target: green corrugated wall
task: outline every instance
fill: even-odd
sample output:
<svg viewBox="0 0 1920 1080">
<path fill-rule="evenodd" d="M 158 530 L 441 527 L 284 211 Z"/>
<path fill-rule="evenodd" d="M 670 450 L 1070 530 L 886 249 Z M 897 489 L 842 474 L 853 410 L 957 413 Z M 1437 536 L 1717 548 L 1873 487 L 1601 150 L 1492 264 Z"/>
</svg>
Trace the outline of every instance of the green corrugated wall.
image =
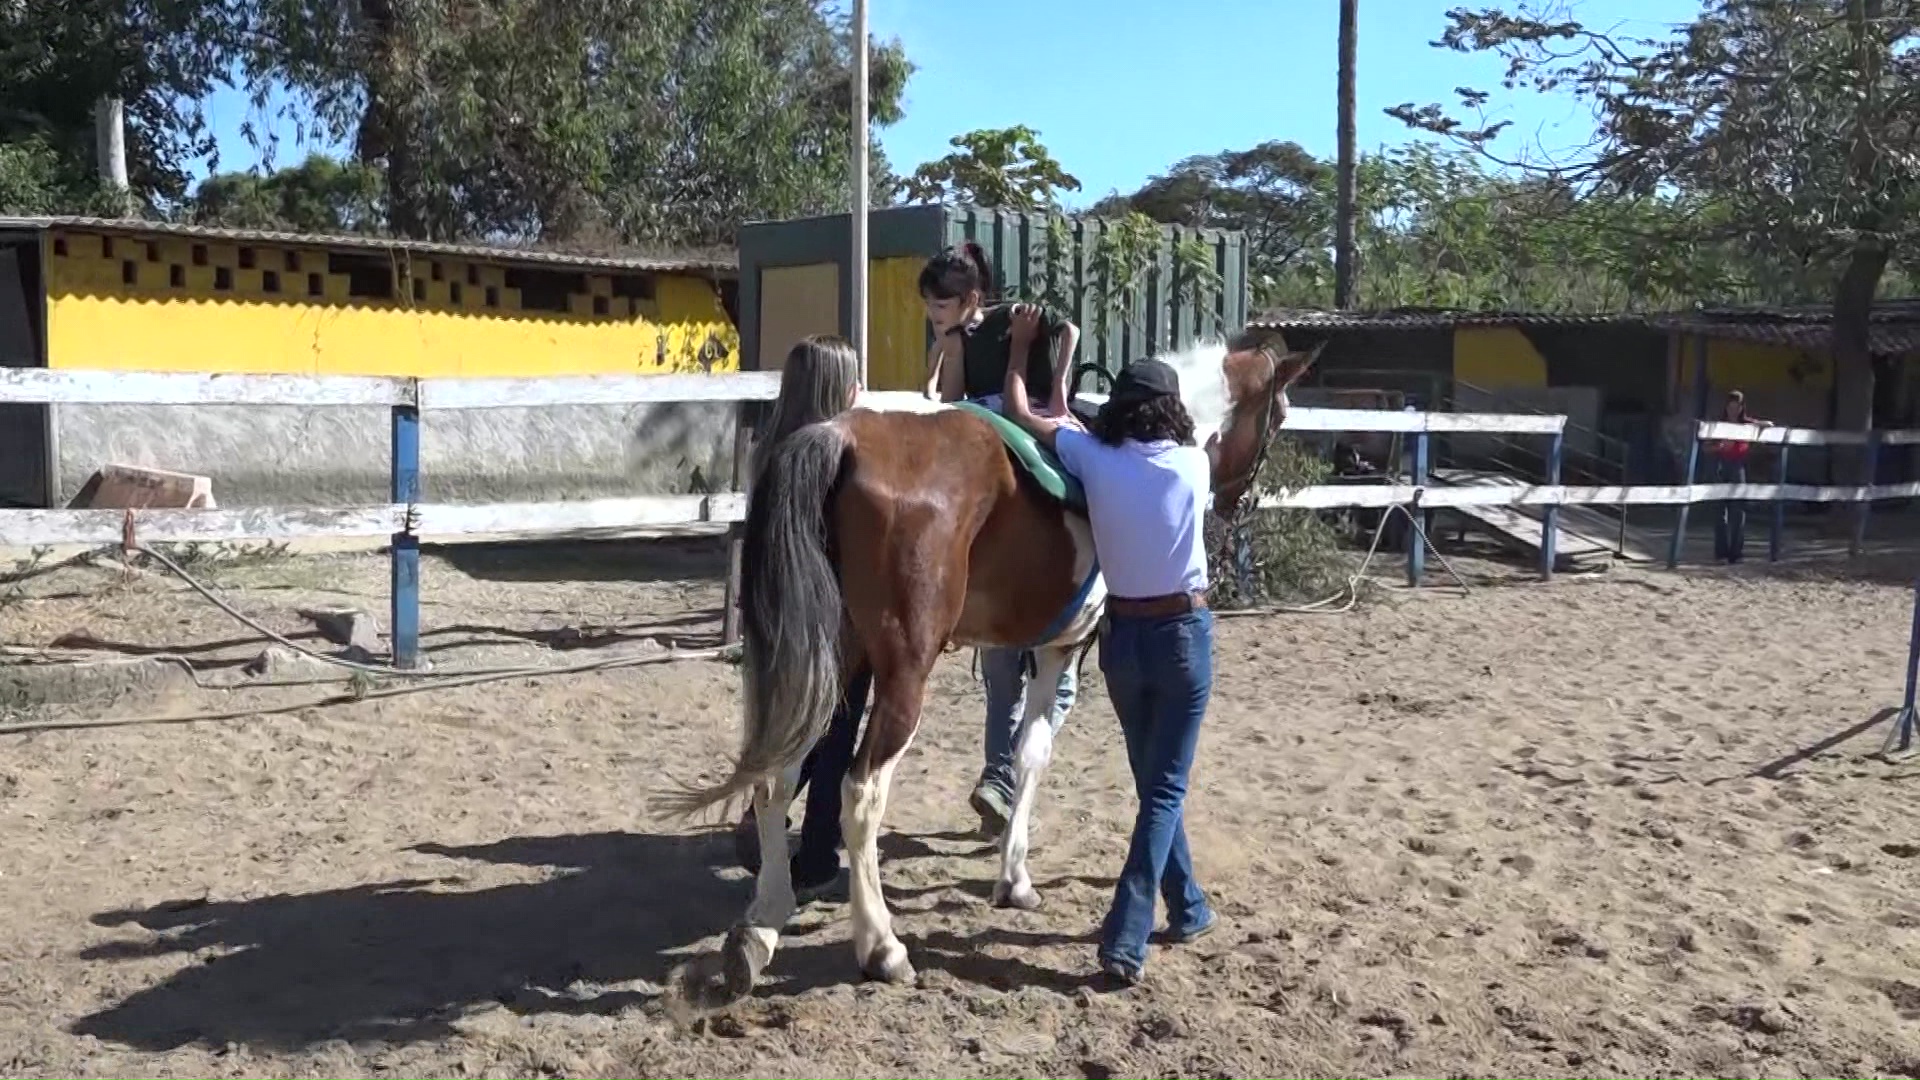
<svg viewBox="0 0 1920 1080">
<path fill-rule="evenodd" d="M 1111 373 L 1130 360 L 1190 344 L 1200 337 L 1230 334 L 1244 326 L 1248 317 L 1247 258 L 1243 233 L 1162 225 L 1161 255 L 1125 316 L 1110 314 L 1105 335 L 1099 335 L 1093 276 L 1089 263 L 1107 221 L 1083 217 L 1070 222 L 1071 248 L 1063 262 L 1070 270 L 1074 300 L 1068 313 L 1083 331 L 1077 363 L 1094 362 Z M 1031 296 L 1041 287 L 1049 240 L 1046 216 L 954 206 L 948 210 L 947 243 L 956 244 L 972 239 L 985 249 L 1003 294 L 1012 297 Z M 1221 287 L 1195 304 L 1192 296 L 1177 297 L 1171 258 L 1176 244 L 1196 239 L 1211 251 Z"/>
<path fill-rule="evenodd" d="M 1068 313 L 1083 331 L 1076 363 L 1092 362 L 1110 372 L 1133 359 L 1184 346 L 1201 337 L 1228 335 L 1242 328 L 1248 319 L 1247 256 L 1243 233 L 1161 225 L 1161 256 L 1124 317 L 1112 315 L 1105 335 L 1099 334 L 1090 260 L 1106 222 L 1094 219 L 1071 220 L 1071 249 L 1064 257 L 1072 292 Z M 1048 260 L 1047 216 L 1040 214 L 920 205 L 877 210 L 870 216 L 870 257 L 875 260 L 908 257 L 929 258 L 944 247 L 973 239 L 985 249 L 1003 296 L 1033 296 Z M 740 230 L 741 332 L 748 364 L 759 357 L 760 273 L 768 267 L 831 263 L 840 267 L 843 283 L 849 249 L 847 214 L 838 216 L 749 224 Z M 1171 261 L 1176 244 L 1199 239 L 1209 250 L 1222 287 L 1204 296 L 1204 304 L 1178 300 Z M 849 331 L 850 305 L 842 287 L 839 322 L 843 334 Z M 917 297 L 888 297 L 885 302 L 919 307 Z"/>
</svg>

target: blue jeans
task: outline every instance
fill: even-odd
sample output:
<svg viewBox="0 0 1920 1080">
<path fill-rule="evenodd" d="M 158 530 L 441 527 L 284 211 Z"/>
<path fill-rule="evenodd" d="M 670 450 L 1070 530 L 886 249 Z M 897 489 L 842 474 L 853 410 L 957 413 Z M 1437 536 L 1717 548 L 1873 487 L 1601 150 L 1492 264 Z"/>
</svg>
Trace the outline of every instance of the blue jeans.
<svg viewBox="0 0 1920 1080">
<path fill-rule="evenodd" d="M 1019 725 L 1023 714 L 1029 679 L 1026 666 L 1027 650 L 1008 648 L 981 650 L 981 670 L 987 704 L 984 751 L 985 765 L 979 784 L 993 787 L 1010 802 L 1015 786 L 1014 763 Z M 1046 716 L 1056 735 L 1077 698 L 1077 677 L 1074 664 L 1069 664 L 1056 684 L 1053 707 Z"/>
<path fill-rule="evenodd" d="M 1176 616 L 1148 619 L 1111 618 L 1101 642 L 1101 668 L 1123 732 L 1139 805 L 1127 857 L 1116 885 L 1113 904 L 1102 928 L 1100 958 L 1136 971 L 1143 968 L 1155 917 L 1156 894 L 1167 903 L 1169 928 L 1176 935 L 1190 934 L 1210 924 L 1214 917 L 1206 897 L 1196 882 L 1184 824 L 1184 801 L 1201 725 L 1210 696 L 1214 620 L 1211 611 L 1203 610 Z"/>
<path fill-rule="evenodd" d="M 1740 500 L 1726 500 L 1716 508 L 1714 520 L 1714 547 L 1716 559 L 1732 563 L 1742 562 L 1744 554 L 1744 530 L 1746 515 L 1746 504 Z M 1711 466 L 1712 483 L 1743 484 L 1747 482 L 1746 462 L 1715 457 Z"/>
</svg>

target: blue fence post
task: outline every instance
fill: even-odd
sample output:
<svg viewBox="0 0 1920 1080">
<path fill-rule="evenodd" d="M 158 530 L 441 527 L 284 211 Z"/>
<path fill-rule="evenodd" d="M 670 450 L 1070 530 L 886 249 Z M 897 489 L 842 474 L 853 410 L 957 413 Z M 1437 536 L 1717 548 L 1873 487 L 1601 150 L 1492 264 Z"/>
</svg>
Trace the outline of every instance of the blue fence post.
<svg viewBox="0 0 1920 1080">
<path fill-rule="evenodd" d="M 1691 501 L 1680 503 L 1676 513 L 1674 532 L 1670 544 L 1667 563 L 1668 569 L 1676 569 L 1680 561 L 1686 534 Z M 1697 421 L 1690 421 L 1691 433 L 1689 439 L 1687 459 L 1683 483 L 1689 488 L 1695 483 L 1700 445 L 1699 425 Z"/>
<path fill-rule="evenodd" d="M 1421 510 L 1416 491 L 1416 501 L 1405 508 L 1409 518 L 1407 564 L 1407 579 L 1409 587 L 1417 587 L 1423 582 L 1425 545 L 1428 528 L 1425 511 Z M 1429 434 L 1423 430 L 1413 434 L 1413 459 L 1410 479 L 1416 489 L 1424 488 L 1428 480 L 1429 466 Z"/>
<path fill-rule="evenodd" d="M 1541 548 L 1541 575 L 1544 580 L 1552 577 L 1556 561 L 1557 535 L 1560 506 L 1557 502 L 1548 505 L 1545 512 Z M 1561 481 L 1564 440 L 1564 431 L 1553 433 L 1547 458 L 1547 485 L 1556 487 Z"/>
<path fill-rule="evenodd" d="M 1915 584 L 1914 610 L 1911 627 L 1902 706 L 1896 716 L 1882 749 L 1883 755 L 1906 755 L 1913 750 L 1916 730 L 1916 691 L 1920 689 L 1920 579 Z"/>
<path fill-rule="evenodd" d="M 1768 557 L 1770 562 L 1778 562 L 1782 552 L 1786 505 L 1785 499 L 1777 493 L 1772 504 Z M 1788 484 L 1789 443 L 1781 442 L 1776 467 L 1776 484 L 1782 486 Z"/>
<path fill-rule="evenodd" d="M 419 611 L 420 561 L 419 540 L 409 519 L 391 538 L 391 641 L 393 666 L 402 669 L 417 668 L 420 663 L 420 634 Z M 391 411 L 391 501 L 411 507 L 420 500 L 420 415 L 416 404 L 394 406 Z"/>
<path fill-rule="evenodd" d="M 1866 458 L 1862 472 L 1864 486 L 1871 487 L 1876 484 L 1878 461 L 1880 454 L 1880 432 L 1870 430 L 1861 449 Z M 1864 545 L 1873 500 L 1866 498 L 1857 503 L 1854 528 L 1849 550 L 1850 557 L 1856 557 Z"/>
</svg>

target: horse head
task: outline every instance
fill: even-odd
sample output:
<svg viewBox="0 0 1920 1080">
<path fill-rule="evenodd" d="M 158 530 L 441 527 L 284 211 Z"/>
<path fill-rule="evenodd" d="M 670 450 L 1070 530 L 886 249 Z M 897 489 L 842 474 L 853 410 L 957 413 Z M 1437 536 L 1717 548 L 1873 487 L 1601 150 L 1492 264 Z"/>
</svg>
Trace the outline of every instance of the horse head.
<svg viewBox="0 0 1920 1080">
<path fill-rule="evenodd" d="M 1306 351 L 1286 351 L 1284 341 L 1276 340 L 1269 345 L 1243 340 L 1223 358 L 1222 365 L 1227 394 L 1227 413 L 1218 433 L 1213 465 L 1214 513 L 1231 521 L 1255 481 L 1272 442 L 1285 421 L 1289 405 L 1288 389 L 1311 367 L 1324 347 L 1324 342 Z"/>
</svg>

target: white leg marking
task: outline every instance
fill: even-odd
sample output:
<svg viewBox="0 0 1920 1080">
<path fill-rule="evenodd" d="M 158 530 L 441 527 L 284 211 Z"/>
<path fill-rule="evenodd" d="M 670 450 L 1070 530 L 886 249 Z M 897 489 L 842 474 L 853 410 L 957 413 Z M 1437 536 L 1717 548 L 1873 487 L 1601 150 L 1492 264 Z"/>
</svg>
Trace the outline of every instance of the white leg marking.
<svg viewBox="0 0 1920 1080">
<path fill-rule="evenodd" d="M 898 983 L 910 981 L 914 974 L 904 947 L 894 935 L 880 880 L 877 841 L 895 766 L 907 750 L 904 746 L 899 754 L 884 763 L 871 775 L 857 782 L 850 771 L 843 783 L 843 835 L 849 857 L 852 935 L 857 960 L 863 971 L 872 977 Z"/>
<path fill-rule="evenodd" d="M 750 992 L 754 982 L 770 962 L 778 944 L 779 934 L 795 910 L 796 902 L 790 874 L 790 863 L 787 845 L 788 810 L 798 785 L 800 767 L 796 765 L 783 773 L 773 784 L 757 788 L 754 800 L 761 855 L 761 866 L 752 900 L 743 921 L 728 942 L 727 973 L 729 988 L 738 995 Z"/>
<path fill-rule="evenodd" d="M 1040 906 L 1040 897 L 1034 889 L 1026 863 L 1029 850 L 1029 832 L 1039 781 L 1051 759 L 1053 728 L 1048 716 L 1054 704 L 1054 689 L 1072 654 L 1068 649 L 1044 648 L 1035 651 L 1035 668 L 1022 718 L 1015 759 L 1016 784 L 1012 810 L 1002 838 L 1002 868 L 993 892 L 993 904 L 1033 911 Z"/>
</svg>

